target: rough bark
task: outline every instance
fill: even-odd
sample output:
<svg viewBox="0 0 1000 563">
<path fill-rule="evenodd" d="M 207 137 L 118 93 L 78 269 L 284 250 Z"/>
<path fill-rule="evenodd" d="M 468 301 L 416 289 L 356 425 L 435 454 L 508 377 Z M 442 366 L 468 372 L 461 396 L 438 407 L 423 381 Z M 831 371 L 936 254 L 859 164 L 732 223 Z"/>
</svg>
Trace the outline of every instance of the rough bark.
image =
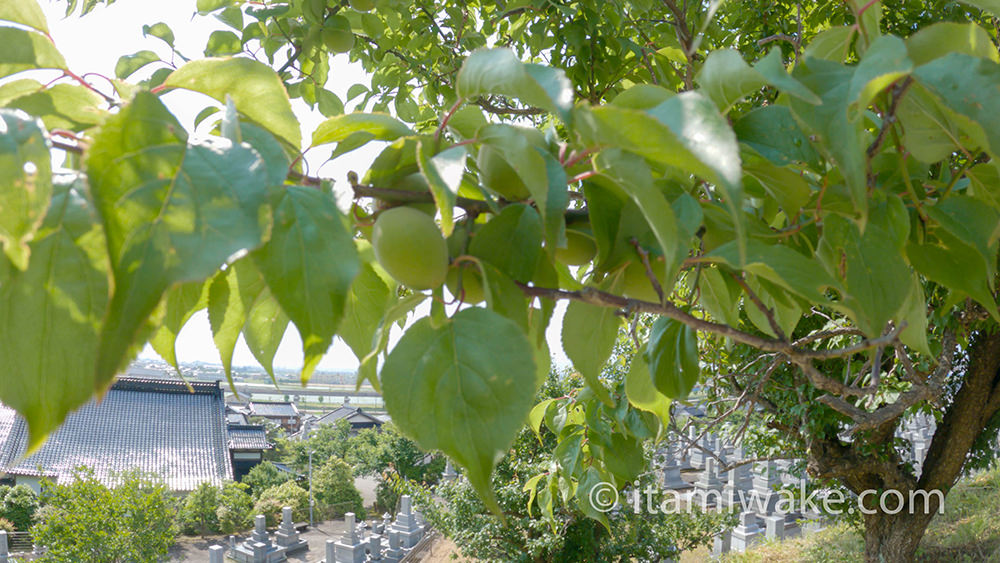
<svg viewBox="0 0 1000 563">
<path fill-rule="evenodd" d="M 836 437 L 815 438 L 809 445 L 809 472 L 817 477 L 840 480 L 847 488 L 858 494 L 868 490 L 882 491 L 892 489 L 899 490 L 908 501 L 912 497 L 915 504 L 896 514 L 879 513 L 864 515 L 865 533 L 865 560 L 869 562 L 906 563 L 911 561 L 928 525 L 940 508 L 940 502 L 959 478 L 968 455 L 985 426 L 1000 408 L 1000 332 L 982 331 L 974 337 L 968 351 L 968 362 L 961 386 L 947 407 L 932 439 L 919 480 L 912 475 L 891 447 L 896 420 L 890 421 L 849 443 L 842 442 Z M 942 495 L 910 495 L 914 491 L 936 491 Z M 873 445 L 882 451 L 882 457 L 869 454 Z M 891 499 L 889 507 L 894 508 L 895 499 Z"/>
</svg>

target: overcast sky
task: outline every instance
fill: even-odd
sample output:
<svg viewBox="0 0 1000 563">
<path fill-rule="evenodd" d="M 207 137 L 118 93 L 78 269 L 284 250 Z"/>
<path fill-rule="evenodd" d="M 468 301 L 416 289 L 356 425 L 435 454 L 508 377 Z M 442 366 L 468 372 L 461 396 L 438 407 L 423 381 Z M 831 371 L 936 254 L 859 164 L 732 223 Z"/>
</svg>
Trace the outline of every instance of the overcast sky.
<svg viewBox="0 0 1000 563">
<path fill-rule="evenodd" d="M 146 0 L 119 0 L 109 6 L 100 6 L 83 18 L 76 16 L 64 17 L 66 1 L 39 0 L 48 18 L 51 35 L 73 71 L 78 75 L 92 72 L 113 78 L 115 64 L 120 56 L 146 49 L 158 52 L 163 60 L 171 60 L 170 48 L 154 37 L 142 37 L 143 24 L 166 23 L 174 32 L 176 49 L 190 58 L 201 57 L 208 37 L 214 29 L 229 29 L 215 18 L 195 16 L 195 0 L 150 1 Z M 312 173 L 334 179 L 339 203 L 344 207 L 350 198 L 345 179 L 348 170 L 357 170 L 361 176 L 378 151 L 380 143 L 372 143 L 368 146 L 319 167 L 329 155 L 330 146 L 312 150 L 305 156 Z M 180 362 L 202 361 L 219 364 L 219 357 L 213 343 L 206 312 L 195 313 L 178 337 L 177 355 Z M 162 99 L 186 127 L 192 128 L 195 116 L 207 105 L 219 105 L 211 98 L 195 93 L 175 91 L 164 95 Z M 332 59 L 330 76 L 327 87 L 344 99 L 348 88 L 359 81 L 368 84 L 368 79 L 360 66 L 349 62 L 346 55 L 338 55 Z M 275 367 L 300 368 L 302 363 L 301 341 L 294 325 L 290 325 L 274 359 Z M 336 370 L 355 369 L 359 363 L 344 342 L 337 337 L 318 369 Z M 304 140 L 310 138 L 313 130 L 324 118 L 297 99 L 292 106 L 302 123 Z M 568 364 L 559 341 L 559 330 L 564 307 L 560 306 L 548 332 L 549 345 L 556 363 L 562 365 Z M 241 335 L 233 359 L 234 365 L 257 365 Z M 147 345 L 139 357 L 158 358 L 157 354 Z M 95 86 L 107 90 L 100 77 L 88 77 Z M 144 73 L 151 73 L 155 67 L 150 66 Z M 132 78 L 144 77 L 141 71 Z"/>
</svg>

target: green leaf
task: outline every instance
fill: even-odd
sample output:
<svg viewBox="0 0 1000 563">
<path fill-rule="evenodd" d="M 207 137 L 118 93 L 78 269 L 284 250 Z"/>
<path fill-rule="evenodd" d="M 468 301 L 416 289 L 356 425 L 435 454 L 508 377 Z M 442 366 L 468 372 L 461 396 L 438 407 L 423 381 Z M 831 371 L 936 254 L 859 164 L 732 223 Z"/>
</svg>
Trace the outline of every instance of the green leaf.
<svg viewBox="0 0 1000 563">
<path fill-rule="evenodd" d="M 687 397 L 700 377 L 700 366 L 698 360 L 697 335 L 693 329 L 678 321 L 664 317 L 659 317 L 653 323 L 645 353 L 645 357 L 654 388 L 667 397 L 676 400 L 683 400 Z"/>
<path fill-rule="evenodd" d="M 234 0 L 197 0 L 196 6 L 199 13 L 203 15 L 232 4 Z"/>
<path fill-rule="evenodd" d="M 18 269 L 24 270 L 28 265 L 30 250 L 28 245 L 43 220 L 52 192 L 51 157 L 44 127 L 40 121 L 16 110 L 0 109 L 0 239 L 5 253 Z"/>
<path fill-rule="evenodd" d="M 738 51 L 730 49 L 720 49 L 710 53 L 695 79 L 705 93 L 724 114 L 734 105 L 746 96 L 760 90 L 767 82 L 760 72 L 748 65 Z"/>
<path fill-rule="evenodd" d="M 360 268 L 356 249 L 332 198 L 312 188 L 290 186 L 283 189 L 274 210 L 274 221 L 270 241 L 252 254 L 270 290 L 299 331 L 303 341 L 304 363 L 301 373 L 302 384 L 307 383 L 316 365 L 327 351 L 343 317 L 347 295 Z"/>
<path fill-rule="evenodd" d="M 975 248 L 964 243 L 945 230 L 940 229 L 935 232 L 935 236 L 922 243 L 911 242 L 906 245 L 906 255 L 910 263 L 916 270 L 929 279 L 953 291 L 965 294 L 977 301 L 997 320 L 1000 316 L 990 288 L 990 280 L 980 254 Z"/>
<path fill-rule="evenodd" d="M 625 390 L 628 401 L 635 407 L 655 414 L 665 427 L 669 426 L 671 399 L 657 390 L 653 383 L 652 377 L 645 361 L 645 345 L 632 358 L 629 370 L 625 379 Z"/>
<path fill-rule="evenodd" d="M 739 240 L 743 240 L 745 227 L 742 209 L 742 175 L 738 145 L 735 134 L 710 100 L 699 92 L 684 92 L 644 112 L 609 106 L 598 107 L 587 111 L 580 111 L 576 118 L 577 128 L 587 144 L 618 147 L 706 179 L 720 189 L 736 226 Z"/>
<path fill-rule="evenodd" d="M 920 66 L 942 56 L 955 52 L 1000 62 L 1000 56 L 987 31 L 975 23 L 940 22 L 921 29 L 906 39 L 906 47 L 910 58 L 915 66 Z"/>
<path fill-rule="evenodd" d="M 795 76 L 813 91 L 820 94 L 823 103 L 815 105 L 790 97 L 790 108 L 803 127 L 804 131 L 814 139 L 813 144 L 824 156 L 835 164 L 844 178 L 859 218 L 863 221 L 867 214 L 867 188 L 865 176 L 865 149 L 862 139 L 862 120 L 849 120 L 848 108 L 852 100 L 849 96 L 854 69 L 838 63 L 816 59 L 811 59 L 795 67 Z"/>
<path fill-rule="evenodd" d="M 909 74 L 915 66 L 908 56 L 906 44 L 899 37 L 884 35 L 875 40 L 866 51 L 861 61 L 855 68 L 847 97 L 852 120 L 859 118 L 861 113 L 866 109 L 876 95 L 897 80 Z"/>
<path fill-rule="evenodd" d="M 839 289 L 840 285 L 837 280 L 817 266 L 815 261 L 786 246 L 780 245 L 772 245 L 752 240 L 747 243 L 746 262 L 742 270 L 764 278 L 790 291 L 815 304 L 826 304 L 825 292 L 827 288 Z M 723 263 L 735 269 L 740 269 L 738 264 L 735 243 L 731 242 L 719 247 L 705 257 L 706 261 Z"/>
<path fill-rule="evenodd" d="M 994 155 L 1000 154 L 1000 97 L 993 95 L 996 86 L 1000 81 L 1000 64 L 984 59 L 958 53 L 952 53 L 917 68 L 913 73 L 919 82 L 938 97 L 946 106 L 959 114 L 969 118 L 982 127 L 986 135 L 990 152 Z"/>
<path fill-rule="evenodd" d="M 739 299 L 741 291 L 728 275 L 722 272 L 717 268 L 706 267 L 701 270 L 699 281 L 700 298 L 699 303 L 711 317 L 717 321 L 734 327 L 739 325 Z"/>
<path fill-rule="evenodd" d="M 796 162 L 804 163 L 819 168 L 819 157 L 786 105 L 769 105 L 750 111 L 734 123 L 733 128 L 740 143 L 747 145 L 774 164 L 782 166 Z"/>
<path fill-rule="evenodd" d="M 469 254 L 480 258 L 498 268 L 501 272 L 522 283 L 527 283 L 535 273 L 542 239 L 542 223 L 536 211 L 527 205 L 515 204 L 506 206 L 501 212 L 476 232 L 469 245 Z"/>
<path fill-rule="evenodd" d="M 745 174 L 756 180 L 761 186 L 781 207 L 790 219 L 795 217 L 805 206 L 811 197 L 812 191 L 809 184 L 801 174 L 791 169 L 777 166 L 768 161 L 757 158 L 745 160 L 744 167 Z"/>
<path fill-rule="evenodd" d="M 264 289 L 264 283 L 251 258 L 246 257 L 236 261 L 225 270 L 218 273 L 210 284 L 208 292 L 208 315 L 214 342 L 219 353 L 226 376 L 231 388 L 236 389 L 231 373 L 233 353 L 240 334 L 247 322 L 254 304 Z"/>
<path fill-rule="evenodd" d="M 673 209 L 663 194 L 653 183 L 651 171 L 642 159 L 619 151 L 602 151 L 597 160 L 597 165 L 603 174 L 611 179 L 623 191 L 630 196 L 642 213 L 656 237 L 665 258 L 664 275 L 661 284 L 665 293 L 669 294 L 682 261 L 686 255 L 687 241 L 680 237 Z"/>
<path fill-rule="evenodd" d="M 0 20 L 12 22 L 30 27 L 41 32 L 48 34 L 49 32 L 45 16 L 38 3 L 34 0 L 5 0 L 0 3 Z"/>
<path fill-rule="evenodd" d="M 39 446 L 48 434 L 56 430 L 67 414 L 89 400 L 95 391 L 94 365 L 98 346 L 98 332 L 108 299 L 107 256 L 103 234 L 90 203 L 83 198 L 86 188 L 81 180 L 74 186 L 57 186 L 44 222 L 30 246 L 32 258 L 24 271 L 15 268 L 5 257 L 0 256 L 0 328 L 4 336 L 0 341 L 0 361 L 7 371 L 0 386 L 0 401 L 18 411 L 27 421 L 29 427 L 28 452 Z M 102 391 L 106 385 L 97 385 Z"/>
<path fill-rule="evenodd" d="M 131 103 L 109 118 L 95 136 L 85 162 L 90 178 L 92 193 L 106 233 L 115 286 L 102 334 L 97 366 L 98 387 L 110 380 L 126 359 L 127 353 L 165 291 L 175 283 L 202 280 L 214 274 L 225 260 L 238 251 L 258 246 L 264 235 L 267 198 L 265 171 L 255 150 L 217 138 L 189 144 L 183 129 L 154 94 L 139 92 Z"/>
<path fill-rule="evenodd" d="M 144 25 L 142 29 L 144 38 L 151 35 L 163 41 L 173 49 L 175 37 L 170 27 L 166 24 L 161 22 L 151 25 Z"/>
<path fill-rule="evenodd" d="M 609 393 L 599 379 L 600 372 L 610 357 L 616 340 L 621 319 L 614 308 L 594 305 L 573 301 L 568 306 L 563 319 L 561 338 L 563 348 L 567 356 L 586 381 L 588 385 L 605 404 L 612 405 Z"/>
<path fill-rule="evenodd" d="M 559 464 L 563 471 L 570 475 L 574 474 L 578 471 L 580 464 L 580 458 L 584 437 L 582 431 L 578 431 L 569 436 L 561 437 L 557 445 L 553 451 L 553 457 Z"/>
<path fill-rule="evenodd" d="M 100 107 L 104 100 L 92 90 L 76 84 L 57 84 L 48 88 L 39 90 L 16 98 L 5 103 L 9 108 L 22 110 L 33 116 L 41 118 L 47 129 L 66 129 L 76 131 L 86 129 L 100 123 L 106 117 L 106 112 Z"/>
<path fill-rule="evenodd" d="M 249 122 L 239 121 L 240 136 L 243 142 L 247 143 L 256 150 L 263 160 L 267 172 L 268 186 L 280 186 L 284 184 L 289 172 L 291 160 L 279 141 L 268 131 Z"/>
<path fill-rule="evenodd" d="M 906 327 L 900 334 L 900 341 L 907 346 L 916 351 L 929 357 L 933 356 L 927 338 L 928 321 L 927 316 L 927 304 L 922 285 L 918 276 L 914 272 L 911 276 L 911 286 L 900 312 L 900 320 L 907 323 Z"/>
<path fill-rule="evenodd" d="M 426 179 L 441 218 L 441 226 L 444 236 L 450 236 L 454 227 L 453 213 L 456 197 L 464 174 L 466 158 L 466 151 L 464 146 L 450 148 L 433 156 L 433 148 L 425 145 L 421 140 L 417 148 L 417 161 L 421 172 Z"/>
<path fill-rule="evenodd" d="M 36 32 L 12 27 L 0 27 L 0 45 L 4 45 L 0 52 L 0 78 L 8 76 L 22 71 L 34 69 L 62 69 L 66 68 L 66 62 L 48 37 Z"/>
<path fill-rule="evenodd" d="M 864 233 L 860 233 L 855 223 L 838 215 L 830 214 L 824 219 L 823 236 L 819 243 L 817 251 L 827 269 L 841 280 L 843 289 L 840 303 L 836 308 L 844 308 L 860 330 L 870 337 L 880 336 L 888 321 L 896 318 L 907 297 L 907 293 L 900 288 L 908 288 L 911 272 L 902 256 L 902 242 L 908 232 L 908 228 L 902 239 L 892 236 L 883 217 L 873 213 Z M 902 207 L 900 200 L 896 197 L 895 201 Z"/>
<path fill-rule="evenodd" d="M 813 58 L 830 60 L 836 62 L 845 62 L 848 58 L 855 35 L 858 27 L 853 26 L 838 26 L 827 29 L 816 35 L 808 44 L 802 54 L 803 58 Z"/>
<path fill-rule="evenodd" d="M 611 435 L 610 447 L 605 448 L 601 447 L 595 448 L 599 450 L 601 458 L 607 470 L 623 483 L 633 482 L 638 478 L 644 467 L 643 449 L 642 444 L 637 437 L 616 432 Z"/>
<path fill-rule="evenodd" d="M 312 145 L 315 146 L 328 143 L 344 141 L 356 133 L 363 132 L 371 135 L 370 140 L 391 141 L 414 134 L 410 128 L 400 121 L 387 114 L 375 113 L 351 113 L 332 117 L 321 123 L 314 132 L 312 138 Z"/>
<path fill-rule="evenodd" d="M 465 468 L 465 474 L 492 512 L 500 515 L 500 508 L 490 485 L 490 475 L 495 463 L 506 451 L 522 427 L 531 408 L 535 392 L 535 369 L 532 347 L 523 331 L 508 319 L 482 308 L 470 308 L 459 312 L 441 326 L 434 328 L 430 318 L 423 318 L 408 329 L 385 361 L 381 376 L 387 411 L 399 428 L 413 439 L 425 450 L 440 450 Z"/>
<path fill-rule="evenodd" d="M 993 287 L 992 281 L 996 274 L 997 251 L 998 247 L 996 238 L 1000 215 L 994 208 L 982 205 L 977 199 L 962 195 L 953 195 L 925 208 L 927 215 L 961 242 L 975 249 L 980 255 L 986 269 L 988 284 Z"/>
<path fill-rule="evenodd" d="M 970 6 L 983 10 L 996 16 L 1000 16 L 1000 0 L 958 0 L 961 2 Z"/>
<path fill-rule="evenodd" d="M 232 55 L 240 53 L 243 49 L 243 45 L 239 36 L 232 32 L 227 30 L 216 30 L 211 33 L 207 42 L 204 52 L 205 56 L 217 56 Z"/>
<path fill-rule="evenodd" d="M 115 67 L 115 74 L 118 79 L 126 79 L 140 69 L 147 65 L 161 60 L 159 56 L 154 52 L 150 50 L 142 50 L 133 54 L 121 56 L 118 60 Z"/>
<path fill-rule="evenodd" d="M 233 58 L 214 58 L 191 61 L 170 74 L 164 83 L 165 87 L 183 88 L 205 94 L 223 103 L 228 95 L 241 113 L 298 149 L 301 144 L 301 134 L 298 121 L 292 110 L 283 82 L 273 69 L 262 63 L 248 58 L 237 57 Z"/>
<path fill-rule="evenodd" d="M 577 491 L 577 502 L 581 510 L 587 517 L 602 523 L 610 535 L 612 531 L 606 513 L 611 507 L 603 504 L 606 500 L 598 497 L 603 493 L 610 495 L 608 501 L 612 498 L 617 498 L 617 491 L 611 492 L 613 485 L 599 473 L 597 469 L 591 466 L 586 469 L 578 484 Z"/>
<path fill-rule="evenodd" d="M 372 350 L 375 344 L 375 336 L 383 315 L 390 303 L 391 289 L 376 272 L 371 264 L 362 264 L 359 273 L 352 283 L 345 306 L 344 317 L 337 334 L 346 342 L 360 361 Z"/>
<path fill-rule="evenodd" d="M 457 77 L 456 90 L 459 96 L 469 100 L 482 95 L 496 94 L 517 98 L 526 104 L 542 108 L 557 114 L 564 121 L 569 121 L 573 100 L 573 85 L 562 70 L 535 64 L 526 64 L 521 62 L 513 51 L 503 48 L 479 49 L 467 57 Z"/>
<path fill-rule="evenodd" d="M 783 62 L 780 48 L 774 47 L 766 56 L 756 63 L 754 68 L 763 75 L 770 85 L 795 98 L 809 104 L 819 105 L 822 101 L 815 92 L 788 73 Z"/>
<path fill-rule="evenodd" d="M 265 285 L 249 313 L 247 321 L 243 329 L 243 334 L 250 351 L 276 384 L 277 380 L 273 370 L 273 359 L 285 333 L 290 319 Z"/>
<path fill-rule="evenodd" d="M 963 144 L 963 133 L 953 113 L 941 105 L 934 95 L 918 83 L 914 83 L 909 89 L 898 105 L 896 114 L 903 130 L 903 141 L 907 151 L 919 161 L 930 164 L 936 163 L 947 157 L 953 152 L 958 151 Z"/>
<path fill-rule="evenodd" d="M 749 288 L 757 295 L 764 307 L 772 313 L 776 323 L 786 337 L 792 334 L 802 316 L 803 308 L 796 300 L 790 297 L 784 289 L 772 284 L 764 285 L 768 283 L 766 279 L 749 276 L 746 281 Z M 743 308 L 749 320 L 761 331 L 773 337 L 779 336 L 772 327 L 770 321 L 761 309 L 747 297 L 743 298 Z"/>
<path fill-rule="evenodd" d="M 541 441 L 541 437 L 540 432 L 541 424 L 545 416 L 547 409 L 551 403 L 558 399 L 553 398 L 543 400 L 534 406 L 529 413 L 528 420 L 528 425 L 533 430 L 540 443 Z"/>
<path fill-rule="evenodd" d="M 198 281 L 178 284 L 169 290 L 161 303 L 163 309 L 162 320 L 150 339 L 150 344 L 159 355 L 180 374 L 180 369 L 176 354 L 176 339 L 183 327 L 194 313 L 206 307 L 208 302 L 208 284 Z"/>
</svg>

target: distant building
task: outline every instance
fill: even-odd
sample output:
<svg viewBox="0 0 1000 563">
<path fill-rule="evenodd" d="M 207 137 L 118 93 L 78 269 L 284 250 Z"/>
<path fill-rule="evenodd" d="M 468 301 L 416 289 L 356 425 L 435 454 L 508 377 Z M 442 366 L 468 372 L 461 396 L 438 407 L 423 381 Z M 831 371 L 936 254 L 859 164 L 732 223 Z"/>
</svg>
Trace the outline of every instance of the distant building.
<svg viewBox="0 0 1000 563">
<path fill-rule="evenodd" d="M 384 422 L 384 420 L 359 408 L 353 407 L 346 401 L 343 405 L 334 410 L 317 417 L 308 416 L 304 421 L 302 430 L 292 435 L 292 439 L 307 439 L 318 426 L 325 425 L 333 425 L 341 420 L 345 420 L 349 423 L 352 434 L 366 428 L 380 428 Z"/>
<path fill-rule="evenodd" d="M 301 428 L 302 417 L 295 404 L 290 402 L 275 402 L 251 401 L 247 406 L 248 414 L 253 417 L 258 417 L 266 419 L 278 425 L 290 433 L 296 432 Z"/>
<path fill-rule="evenodd" d="M 228 448 L 230 452 L 233 475 L 236 480 L 240 480 L 255 466 L 263 462 L 263 452 L 274 447 L 267 440 L 265 429 L 262 425 L 228 424 Z"/>
<path fill-rule="evenodd" d="M 227 426 L 222 391 L 217 382 L 184 382 L 176 380 L 122 377 L 114 384 L 99 404 L 92 400 L 68 416 L 63 425 L 31 456 L 24 458 L 27 440 L 27 424 L 13 409 L 0 404 L 0 477 L 10 482 L 27 484 L 38 490 L 43 479 L 61 482 L 71 479 L 75 468 L 84 465 L 93 468 L 96 478 L 112 485 L 115 474 L 134 469 L 159 476 L 171 490 L 179 492 L 191 491 L 204 482 L 218 484 L 234 478 L 233 460 L 255 451 L 249 446 L 267 448 L 263 427 L 255 431 L 240 428 L 234 435 Z"/>
</svg>

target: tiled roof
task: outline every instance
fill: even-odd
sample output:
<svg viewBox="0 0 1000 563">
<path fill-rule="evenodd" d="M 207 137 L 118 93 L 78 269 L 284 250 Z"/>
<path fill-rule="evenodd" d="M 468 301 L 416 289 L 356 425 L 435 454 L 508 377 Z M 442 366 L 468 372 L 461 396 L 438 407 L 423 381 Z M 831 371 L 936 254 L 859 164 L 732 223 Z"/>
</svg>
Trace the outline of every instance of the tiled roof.
<svg viewBox="0 0 1000 563">
<path fill-rule="evenodd" d="M 80 465 L 90 466 L 100 480 L 111 483 L 115 474 L 132 468 L 159 475 L 173 491 L 190 491 L 205 481 L 217 484 L 233 477 L 229 453 L 222 392 L 217 383 L 192 383 L 189 387 L 182 381 L 156 379 L 120 378 L 99 404 L 91 401 L 68 416 L 64 423 L 37 452 L 26 459 L 21 459 L 26 449 L 27 428 L 23 419 L 17 416 L 5 437 L 4 425 L 12 416 L 13 410 L 0 406 L 0 471 L 16 475 L 51 475 L 62 481 L 72 477 L 73 470 Z"/>
<path fill-rule="evenodd" d="M 365 412 L 360 408 L 356 408 L 344 405 L 319 417 L 314 423 L 318 425 L 323 424 L 332 424 L 341 419 L 347 419 L 356 422 L 361 421 L 358 419 L 367 420 L 375 424 L 381 425 L 383 421 Z"/>
<path fill-rule="evenodd" d="M 226 415 L 227 423 L 231 424 L 242 425 L 250 424 L 248 418 L 245 414 L 239 413 L 228 413 Z"/>
<path fill-rule="evenodd" d="M 231 424 L 228 426 L 229 444 L 229 449 L 234 450 L 259 450 L 270 449 L 272 446 L 267 440 L 264 426 L 258 425 L 243 425 Z"/>
<path fill-rule="evenodd" d="M 251 412 L 254 416 L 271 417 L 295 417 L 299 416 L 299 412 L 297 408 L 293 403 L 287 402 L 257 402 L 255 401 L 250 403 Z"/>
</svg>

